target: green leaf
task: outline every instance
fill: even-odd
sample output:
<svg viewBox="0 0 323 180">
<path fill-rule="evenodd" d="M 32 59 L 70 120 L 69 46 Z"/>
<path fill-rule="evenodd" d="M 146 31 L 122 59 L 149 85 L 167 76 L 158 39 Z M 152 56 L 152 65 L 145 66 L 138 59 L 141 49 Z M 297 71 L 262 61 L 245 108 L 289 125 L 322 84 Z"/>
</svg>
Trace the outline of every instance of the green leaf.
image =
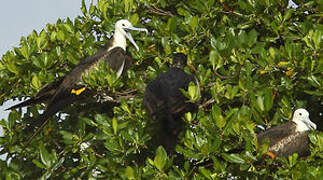
<svg viewBox="0 0 323 180">
<path fill-rule="evenodd" d="M 66 37 L 63 30 L 59 30 L 57 33 L 57 39 L 61 41 L 65 41 L 65 37 Z"/>
<path fill-rule="evenodd" d="M 40 148 L 40 156 L 42 163 L 47 167 L 45 168 L 50 168 L 52 164 L 50 155 L 44 146 L 44 145 L 41 144 L 39 148 Z"/>
<path fill-rule="evenodd" d="M 133 0 L 124 0 L 125 11 L 126 13 L 130 11 L 131 11 L 133 4 Z"/>
<path fill-rule="evenodd" d="M 20 47 L 20 51 L 24 57 L 28 60 L 29 58 L 30 49 L 29 44 L 25 43 L 23 43 L 21 49 Z"/>
<path fill-rule="evenodd" d="M 223 116 L 222 117 L 222 113 L 221 108 L 216 105 L 213 105 L 212 108 L 212 117 L 218 127 L 221 129 L 225 126 L 226 122 Z"/>
<path fill-rule="evenodd" d="M 13 73 L 17 75 L 19 74 L 19 69 L 15 64 L 14 62 L 8 62 L 7 65 L 8 70 Z"/>
<path fill-rule="evenodd" d="M 212 179 L 211 176 L 211 171 L 203 167 L 199 167 L 199 171 L 208 179 Z"/>
<path fill-rule="evenodd" d="M 129 179 L 135 179 L 135 174 L 133 169 L 129 166 L 127 166 L 125 172 L 126 177 Z"/>
<path fill-rule="evenodd" d="M 39 168 L 46 169 L 46 166 L 37 160 L 35 159 L 32 160 L 32 161 L 35 165 L 39 167 Z"/>
<path fill-rule="evenodd" d="M 40 34 L 39 35 L 36 40 L 37 46 L 39 49 L 43 49 L 46 45 L 47 41 L 47 34 L 45 30 L 42 30 Z"/>
<path fill-rule="evenodd" d="M 274 100 L 273 97 L 273 93 L 271 89 L 267 88 L 263 91 L 265 91 L 264 99 L 265 111 L 269 112 L 268 111 L 272 108 Z"/>
<path fill-rule="evenodd" d="M 160 171 L 163 171 L 164 166 L 166 165 L 167 159 L 167 154 L 165 150 L 162 146 L 159 146 L 156 151 L 156 154 L 154 160 L 154 164 L 156 168 Z"/>
<path fill-rule="evenodd" d="M 118 126 L 118 122 L 117 118 L 113 117 L 115 118 L 112 118 L 112 125 L 114 133 L 115 134 L 117 134 Z"/>
<path fill-rule="evenodd" d="M 133 14 L 129 20 L 133 25 L 137 24 L 139 20 L 139 16 L 136 12 L 135 14 Z"/>
<path fill-rule="evenodd" d="M 193 102 L 197 101 L 200 97 L 199 87 L 197 86 L 192 82 L 190 82 L 189 85 L 188 90 L 188 94 L 191 101 Z"/>
<path fill-rule="evenodd" d="M 175 17 L 171 17 L 173 18 L 168 19 L 168 22 L 167 27 L 170 32 L 174 32 L 176 30 L 177 24 L 177 18 Z"/>
<path fill-rule="evenodd" d="M 216 70 L 222 67 L 223 65 L 223 61 L 219 54 L 219 52 L 218 54 L 215 50 L 211 50 L 213 51 L 210 51 L 209 57 L 209 61 L 211 62 L 213 70 Z"/>
<path fill-rule="evenodd" d="M 37 90 L 39 90 L 41 87 L 41 82 L 38 77 L 39 76 L 33 76 L 32 79 L 32 87 Z"/>
<path fill-rule="evenodd" d="M 291 7 L 289 10 L 288 8 L 285 12 L 284 19 L 282 20 L 287 21 L 289 18 L 290 20 L 290 18 L 292 15 L 294 11 Z"/>
<path fill-rule="evenodd" d="M 192 18 L 191 16 L 190 22 L 191 23 L 189 23 L 192 30 L 195 31 L 197 30 L 198 21 L 198 17 L 194 16 Z"/>
<path fill-rule="evenodd" d="M 191 122 L 193 120 L 192 115 L 192 113 L 190 112 L 186 113 L 185 114 L 185 119 L 189 122 Z"/>
<path fill-rule="evenodd" d="M 264 97 L 262 96 L 258 96 L 257 99 L 256 103 L 257 101 L 257 107 L 262 111 L 264 111 L 265 110 L 264 105 Z"/>
<path fill-rule="evenodd" d="M 245 160 L 239 156 L 241 155 L 239 154 L 232 154 L 222 153 L 221 156 L 227 161 L 235 163 L 241 164 L 245 163 Z"/>
<path fill-rule="evenodd" d="M 248 44 L 250 47 L 257 42 L 258 32 L 256 30 L 252 29 L 248 34 Z"/>
<path fill-rule="evenodd" d="M 289 168 L 290 167 L 291 168 L 297 163 L 298 155 L 299 154 L 295 153 L 294 154 L 288 157 Z"/>
<path fill-rule="evenodd" d="M 87 14 L 87 10 L 85 0 L 82 0 L 81 13 L 82 11 L 83 15 L 86 15 Z"/>
</svg>

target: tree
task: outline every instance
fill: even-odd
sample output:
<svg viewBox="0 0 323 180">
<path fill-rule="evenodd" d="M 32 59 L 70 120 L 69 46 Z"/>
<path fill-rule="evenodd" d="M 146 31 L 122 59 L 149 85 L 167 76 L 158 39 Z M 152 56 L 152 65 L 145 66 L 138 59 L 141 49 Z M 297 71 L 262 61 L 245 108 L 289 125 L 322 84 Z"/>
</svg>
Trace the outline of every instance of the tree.
<svg viewBox="0 0 323 180">
<path fill-rule="evenodd" d="M 295 10 L 287 8 L 288 1 L 244 1 L 240 0 L 228 1 L 203 0 L 175 1 L 168 0 L 152 1 L 134 0 L 112 1 L 98 0 L 96 5 L 92 4 L 86 8 L 83 0 L 81 9 L 83 14 L 74 19 L 59 20 L 54 24 L 49 24 L 40 32 L 33 31 L 29 36 L 21 38 L 20 45 L 3 55 L 0 65 L 0 102 L 15 98 L 21 99 L 32 96 L 44 85 L 64 75 L 84 57 L 92 55 L 112 34 L 114 22 L 122 18 L 129 19 L 134 25 L 146 27 L 152 32 L 151 36 L 134 36 L 141 50 L 137 53 L 131 45 L 128 49 L 136 62 L 122 79 L 118 79 L 102 64 L 83 81 L 90 88 L 102 93 L 113 95 L 115 101 L 105 101 L 100 103 L 89 101 L 75 104 L 53 117 L 51 121 L 23 152 L 23 145 L 33 131 L 26 132 L 22 129 L 39 115 L 39 111 L 44 109 L 44 105 L 29 106 L 24 114 L 21 109 L 11 111 L 8 120 L 0 120 L 5 132 L 0 141 L 2 147 L 1 154 L 8 153 L 7 160 L 0 161 L 1 179 L 33 179 L 37 177 L 44 179 L 179 179 L 220 179 L 224 178 L 253 179 L 306 179 L 323 177 L 323 133 L 318 131 L 310 134 L 311 146 L 311 155 L 305 158 L 299 158 L 296 154 L 288 158 L 268 159 L 262 157 L 267 147 L 257 147 L 254 135 L 261 130 L 255 127 L 259 124 L 267 127 L 281 124 L 291 118 L 293 110 L 299 107 L 304 107 L 309 111 L 311 120 L 322 130 L 322 115 L 323 77 L 322 38 L 323 30 L 321 13 L 323 6 L 322 1 L 295 1 L 300 6 Z M 200 84 L 201 95 L 197 94 L 194 84 L 186 94 L 193 103 L 200 97 L 198 112 L 187 113 L 183 119 L 186 125 L 176 149 L 177 154 L 167 154 L 163 147 L 152 149 L 147 148 L 155 128 L 141 106 L 144 86 L 160 73 L 165 71 L 174 51 L 181 51 L 183 48 L 188 56 L 189 66 L 185 68 L 187 72 L 196 76 Z"/>
</svg>

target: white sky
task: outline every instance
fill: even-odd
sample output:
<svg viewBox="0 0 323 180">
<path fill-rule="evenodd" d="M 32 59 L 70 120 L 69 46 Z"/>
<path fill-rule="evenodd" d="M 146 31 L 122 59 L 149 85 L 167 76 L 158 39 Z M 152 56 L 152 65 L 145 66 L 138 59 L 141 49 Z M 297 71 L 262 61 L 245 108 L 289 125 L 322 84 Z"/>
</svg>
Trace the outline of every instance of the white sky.
<svg viewBox="0 0 323 180">
<path fill-rule="evenodd" d="M 14 46 L 18 46 L 21 36 L 26 36 L 31 33 L 34 29 L 38 32 L 42 29 L 46 27 L 46 24 L 51 23 L 55 23 L 58 18 L 63 19 L 69 17 L 72 19 L 81 14 L 80 8 L 81 6 L 81 0 L 9 0 L 5 1 L 1 1 L 0 6 L 0 57 Z M 0 106 L 0 119 L 7 119 L 8 113 L 4 111 L 4 109 L 16 103 L 11 101 L 6 103 L 2 106 Z M 84 0 L 89 4 L 92 0 Z M 0 135 L 2 135 L 2 129 L 0 129 Z"/>
</svg>

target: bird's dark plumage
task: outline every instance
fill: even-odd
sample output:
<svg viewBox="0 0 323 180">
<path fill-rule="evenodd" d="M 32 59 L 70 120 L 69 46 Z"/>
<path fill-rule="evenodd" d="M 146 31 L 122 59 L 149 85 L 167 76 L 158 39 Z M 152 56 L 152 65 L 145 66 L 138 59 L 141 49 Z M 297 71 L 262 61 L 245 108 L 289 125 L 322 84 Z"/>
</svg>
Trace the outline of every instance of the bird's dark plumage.
<svg viewBox="0 0 323 180">
<path fill-rule="evenodd" d="M 190 82 L 194 82 L 194 77 L 184 72 L 184 70 L 178 67 L 183 67 L 183 64 L 186 64 L 186 57 L 183 53 L 179 53 L 174 55 L 173 64 L 177 66 L 171 68 L 166 72 L 159 75 L 152 81 L 147 85 L 143 98 L 143 106 L 146 110 L 149 115 L 154 121 L 159 121 L 161 128 L 161 134 L 157 134 L 160 138 L 159 140 L 161 145 L 163 145 L 168 150 L 172 151 L 177 141 L 177 137 L 182 128 L 182 122 L 181 118 L 184 113 L 196 110 L 196 105 L 192 103 L 187 102 L 188 100 L 180 90 L 181 89 L 187 90 Z"/>
</svg>

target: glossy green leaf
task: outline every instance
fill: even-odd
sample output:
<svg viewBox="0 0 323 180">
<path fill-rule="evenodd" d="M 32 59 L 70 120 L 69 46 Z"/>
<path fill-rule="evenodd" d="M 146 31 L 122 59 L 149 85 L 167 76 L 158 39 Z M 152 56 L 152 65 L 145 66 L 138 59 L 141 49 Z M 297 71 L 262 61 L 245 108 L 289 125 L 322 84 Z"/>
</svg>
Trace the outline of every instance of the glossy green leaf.
<svg viewBox="0 0 323 180">
<path fill-rule="evenodd" d="M 220 107 L 219 107 L 215 105 L 212 108 L 212 117 L 216 124 L 219 128 L 223 128 L 225 126 L 226 122 L 222 114 Z"/>
<path fill-rule="evenodd" d="M 265 111 L 269 112 L 268 111 L 272 108 L 274 102 L 274 98 L 273 93 L 271 89 L 267 88 L 266 90 L 265 88 L 264 103 Z"/>
<path fill-rule="evenodd" d="M 134 14 L 130 17 L 129 21 L 133 24 L 137 24 L 139 20 L 139 18 L 138 14 Z"/>
<path fill-rule="evenodd" d="M 114 133 L 115 134 L 117 134 L 118 128 L 118 120 L 116 118 L 112 118 L 112 125 Z"/>
<path fill-rule="evenodd" d="M 242 158 L 241 158 L 239 154 L 231 154 L 223 153 L 221 154 L 223 158 L 227 161 L 235 163 L 241 164 L 245 163 L 245 160 Z"/>
<path fill-rule="evenodd" d="M 41 88 L 41 82 L 37 76 L 33 76 L 32 80 L 32 84 L 33 88 L 38 90 L 39 89 Z"/>
<path fill-rule="evenodd" d="M 164 166 L 165 167 L 167 160 L 167 154 L 165 150 L 162 146 L 159 146 L 156 151 L 156 154 L 154 158 L 154 164 L 156 168 L 160 171 L 163 171 Z"/>
<path fill-rule="evenodd" d="M 191 17 L 190 22 L 190 26 L 193 31 L 196 31 L 198 24 L 198 18 L 196 16 L 192 16 L 194 17 Z"/>
<path fill-rule="evenodd" d="M 127 166 L 125 170 L 125 174 L 128 179 L 135 179 L 135 177 L 134 170 L 129 166 Z"/>
<path fill-rule="evenodd" d="M 41 162 L 47 167 L 45 168 L 50 168 L 52 164 L 52 162 L 51 157 L 49 153 L 43 145 L 41 145 L 40 148 L 40 154 Z"/>
<path fill-rule="evenodd" d="M 265 109 L 264 104 L 264 97 L 262 96 L 258 96 L 257 99 L 256 103 L 257 101 L 257 107 L 262 111 L 266 110 Z"/>
</svg>

